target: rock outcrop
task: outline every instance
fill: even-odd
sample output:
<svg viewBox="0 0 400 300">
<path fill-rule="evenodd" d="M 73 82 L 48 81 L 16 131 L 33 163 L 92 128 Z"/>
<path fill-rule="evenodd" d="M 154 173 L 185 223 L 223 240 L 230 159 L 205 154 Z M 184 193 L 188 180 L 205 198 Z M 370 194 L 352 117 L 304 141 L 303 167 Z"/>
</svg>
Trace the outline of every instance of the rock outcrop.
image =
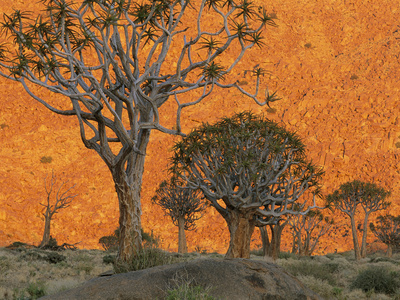
<svg viewBox="0 0 400 300">
<path fill-rule="evenodd" d="M 124 299 L 139 300 L 165 299 L 168 290 L 172 289 L 181 284 L 189 283 L 195 286 L 201 286 L 208 289 L 210 295 L 218 299 L 240 300 L 249 299 L 255 300 L 260 299 L 289 300 L 322 299 L 318 295 L 305 287 L 302 283 L 275 264 L 256 260 L 237 259 L 233 260 L 211 259 L 199 259 L 171 265 L 165 265 L 139 271 L 119 274 L 107 277 L 101 277 L 93 279 L 79 287 L 53 295 L 41 298 L 41 299 L 64 300 L 79 300 L 83 299 L 100 300 L 120 300 Z"/>
</svg>

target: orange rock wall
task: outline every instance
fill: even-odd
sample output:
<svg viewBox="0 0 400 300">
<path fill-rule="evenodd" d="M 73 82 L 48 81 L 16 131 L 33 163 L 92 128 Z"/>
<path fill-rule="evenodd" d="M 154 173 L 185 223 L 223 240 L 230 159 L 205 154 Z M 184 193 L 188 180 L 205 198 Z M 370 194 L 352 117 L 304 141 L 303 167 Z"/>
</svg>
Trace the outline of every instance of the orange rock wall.
<svg viewBox="0 0 400 300">
<path fill-rule="evenodd" d="M 245 70 L 259 63 L 272 73 L 263 80 L 273 90 L 283 99 L 273 105 L 277 113 L 269 113 L 266 107 L 259 107 L 235 91 L 219 91 L 199 105 L 185 112 L 183 126 L 186 131 L 204 121 L 212 122 L 218 118 L 238 111 L 251 109 L 283 123 L 303 137 L 312 159 L 325 168 L 323 192 L 327 194 L 344 182 L 355 179 L 374 181 L 392 191 L 392 214 L 400 214 L 399 172 L 400 140 L 399 107 L 400 69 L 399 64 L 400 42 L 400 7 L 396 1 L 368 0 L 301 0 L 273 1 L 255 1 L 277 15 L 278 28 L 269 27 L 264 31 L 266 45 L 261 49 L 253 48 L 235 71 L 241 83 L 251 85 L 251 76 L 243 76 Z M 38 244 L 41 239 L 44 222 L 41 212 L 43 208 L 39 203 L 45 197 L 43 179 L 53 169 L 60 179 L 76 185 L 75 191 L 79 194 L 70 207 L 59 212 L 52 223 L 52 234 L 59 242 L 78 243 L 83 248 L 99 248 L 98 239 L 113 232 L 118 225 L 118 205 L 112 179 L 106 166 L 95 152 L 85 148 L 80 140 L 76 118 L 53 115 L 29 97 L 21 86 L 0 77 L 0 142 L 0 247 L 16 241 Z M 144 229 L 160 236 L 163 248 L 177 251 L 177 230 L 159 208 L 151 205 L 150 200 L 160 182 L 166 177 L 168 150 L 178 138 L 153 132 L 147 155 L 142 196 Z M 225 252 L 227 248 L 229 234 L 224 221 L 213 209 L 199 222 L 197 230 L 186 234 L 190 251 L 197 247 L 211 251 Z M 336 223 L 335 231 L 322 241 L 319 252 L 345 251 L 352 248 L 347 219 L 338 213 L 334 215 Z M 12 8 L 38 11 L 39 5 L 34 1 L 11 1 L 0 0 L 0 12 L 10 12 Z M 173 119 L 172 106 L 163 108 L 165 124 L 170 124 Z M 253 237 L 253 247 L 260 246 L 257 230 Z M 41 163 L 42 156 L 52 157 L 51 163 Z M 283 249 L 289 248 L 290 238 L 284 238 Z M 233 54 L 228 53 L 223 59 L 228 60 Z M 44 95 L 51 96 L 49 92 L 43 91 Z M 375 241 L 371 234 L 368 241 Z"/>
</svg>

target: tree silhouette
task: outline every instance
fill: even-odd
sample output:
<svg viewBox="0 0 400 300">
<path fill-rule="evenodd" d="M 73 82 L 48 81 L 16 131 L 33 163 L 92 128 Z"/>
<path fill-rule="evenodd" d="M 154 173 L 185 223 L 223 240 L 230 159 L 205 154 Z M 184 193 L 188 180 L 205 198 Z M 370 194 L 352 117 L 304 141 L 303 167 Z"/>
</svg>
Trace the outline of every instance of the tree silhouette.
<svg viewBox="0 0 400 300">
<path fill-rule="evenodd" d="M 292 253 L 297 253 L 301 256 L 305 255 L 307 256 L 311 256 L 319 242 L 320 237 L 324 235 L 329 232 L 334 223 L 333 219 L 328 217 L 324 216 L 320 210 L 310 210 L 307 214 L 303 215 L 296 215 L 290 216 L 289 221 L 292 231 L 291 231 L 293 239 L 292 249 Z"/>
<path fill-rule="evenodd" d="M 71 190 L 76 186 L 74 185 L 68 188 L 64 187 L 69 181 L 62 182 L 58 189 L 55 188 L 57 181 L 56 177 L 53 172 L 51 178 L 49 182 L 47 182 L 47 175 L 44 179 L 44 182 L 46 194 L 46 203 L 39 203 L 46 208 L 43 214 L 45 218 L 45 223 L 43 237 L 39 247 L 44 247 L 48 245 L 50 241 L 51 221 L 54 215 L 61 209 L 69 207 L 69 206 L 72 201 L 77 195 L 72 195 Z"/>
<path fill-rule="evenodd" d="M 179 232 L 178 235 L 178 253 L 187 253 L 187 247 L 185 230 L 194 230 L 196 226 L 195 222 L 201 218 L 206 207 L 206 203 L 204 202 L 200 191 L 180 187 L 174 179 L 169 181 L 163 181 L 156 191 L 156 195 L 152 199 L 152 203 L 161 206 L 168 216 L 171 217 L 173 224 L 178 227 Z"/>
<path fill-rule="evenodd" d="M 368 219 L 370 214 L 377 211 L 386 209 L 391 204 L 385 199 L 390 196 L 390 192 L 378 186 L 374 183 L 370 183 L 354 180 L 354 181 L 341 184 L 338 190 L 336 190 L 331 194 L 326 197 L 327 207 L 335 208 L 346 214 L 350 218 L 355 255 L 356 259 L 358 260 L 363 257 L 366 257 L 366 243 L 368 224 Z M 364 222 L 361 249 L 360 249 L 355 221 L 355 213 L 360 205 L 364 211 Z"/>
<path fill-rule="evenodd" d="M 191 188 L 201 190 L 208 201 L 222 216 L 227 223 L 230 233 L 230 244 L 226 256 L 230 258 L 242 257 L 248 258 L 250 254 L 250 239 L 255 227 L 274 224 L 280 216 L 292 213 L 297 214 L 305 213 L 316 206 L 314 197 L 312 205 L 305 211 L 295 209 L 295 205 L 305 209 L 306 203 L 298 204 L 299 200 L 306 190 L 311 189 L 317 193 L 319 187 L 318 182 L 323 174 L 321 170 L 305 159 L 305 147 L 300 138 L 293 133 L 287 131 L 272 121 L 264 119 L 249 112 L 237 114 L 230 118 L 226 118 L 212 125 L 204 124 L 194 130 L 180 142 L 176 143 L 172 160 L 171 172 L 182 179 Z"/>
<path fill-rule="evenodd" d="M 400 216 L 384 215 L 377 218 L 376 224 L 370 222 L 370 229 L 374 234 L 380 241 L 388 246 L 387 251 L 387 256 L 390 257 L 392 256 L 393 249 L 400 249 Z"/>
<path fill-rule="evenodd" d="M 118 257 L 119 262 L 128 262 L 141 247 L 141 204 L 140 193 L 147 147 L 152 129 L 170 134 L 182 135 L 181 118 L 183 109 L 197 104 L 218 89 L 236 89 L 260 105 L 265 105 L 277 100 L 275 93 L 271 94 L 260 84 L 265 71 L 259 67 L 252 68 L 256 87 L 250 92 L 239 85 L 232 72 L 247 51 L 254 46 L 262 47 L 264 43 L 262 32 L 266 25 L 276 26 L 265 10 L 257 7 L 250 0 L 205 0 L 199 1 L 177 0 L 149 0 L 141 3 L 129 0 L 82 0 L 74 3 L 63 0 L 41 0 L 43 6 L 39 15 L 17 10 L 8 15 L 4 13 L 1 27 L 5 43 L 0 45 L 0 75 L 20 83 L 30 96 L 54 113 L 77 118 L 82 141 L 86 147 L 96 151 L 107 165 L 112 175 L 118 197 L 120 213 L 119 224 L 121 232 Z M 175 125 L 170 128 L 160 122 L 161 114 L 175 120 Z M 221 63 L 220 57 L 228 51 L 236 57 L 225 64 Z M 48 97 L 32 88 L 36 86 L 51 91 L 56 96 Z M 167 102 L 177 109 L 160 112 L 160 108 Z"/>
</svg>

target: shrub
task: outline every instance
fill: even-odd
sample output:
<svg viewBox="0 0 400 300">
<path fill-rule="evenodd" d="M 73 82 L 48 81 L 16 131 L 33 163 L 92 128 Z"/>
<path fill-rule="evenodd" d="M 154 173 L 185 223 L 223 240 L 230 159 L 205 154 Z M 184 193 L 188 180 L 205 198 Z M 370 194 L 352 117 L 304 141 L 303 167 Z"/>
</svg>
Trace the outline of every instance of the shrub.
<svg viewBox="0 0 400 300">
<path fill-rule="evenodd" d="M 99 242 L 102 246 L 105 251 L 116 251 L 118 250 L 119 238 L 119 228 L 117 228 L 112 235 L 100 237 Z M 143 245 L 145 247 L 157 247 L 159 243 L 159 239 L 153 235 L 152 231 L 150 234 L 142 230 L 141 230 Z"/>
<path fill-rule="evenodd" d="M 188 300 L 211 300 L 215 299 L 215 298 L 209 295 L 209 289 L 204 288 L 201 286 L 192 286 L 189 284 L 183 284 L 171 290 L 167 291 L 167 295 L 166 300 L 179 300 L 183 299 Z"/>
<path fill-rule="evenodd" d="M 379 266 L 371 266 L 366 269 L 358 274 L 351 284 L 351 289 L 360 289 L 366 292 L 373 290 L 379 293 L 394 294 L 399 287 L 400 289 L 400 274 L 397 272 L 393 272 L 386 268 Z"/>
<path fill-rule="evenodd" d="M 336 285 L 336 280 L 334 274 L 337 270 L 336 264 L 322 264 L 314 261 L 306 260 L 299 260 L 297 261 L 290 259 L 281 263 L 285 270 L 291 274 L 295 276 L 303 275 L 304 276 L 312 276 L 318 279 L 327 281 L 331 285 Z"/>
<path fill-rule="evenodd" d="M 114 255 L 107 255 L 103 257 L 103 263 L 106 264 L 113 264 L 115 262 L 116 256 Z"/>
<path fill-rule="evenodd" d="M 43 259 L 52 264 L 56 264 L 62 262 L 62 261 L 66 261 L 66 257 L 65 256 L 55 252 L 49 252 L 45 258 Z"/>
<path fill-rule="evenodd" d="M 280 252 L 278 258 L 281 259 L 287 259 L 291 258 L 293 259 L 297 259 L 297 258 L 296 254 L 288 252 Z"/>
<path fill-rule="evenodd" d="M 30 299 L 37 299 L 41 297 L 45 296 L 46 292 L 44 284 L 41 282 L 32 282 L 34 283 L 30 283 L 28 287 L 26 289 L 27 292 L 30 296 L 29 300 Z"/>
<path fill-rule="evenodd" d="M 53 159 L 51 156 L 43 156 L 42 158 L 41 156 L 40 162 L 45 164 L 47 163 L 51 163 Z"/>
<path fill-rule="evenodd" d="M 155 248 L 143 248 L 140 252 L 136 254 L 128 264 L 124 263 L 120 263 L 118 264 L 114 263 L 114 269 L 116 273 L 122 273 L 150 268 L 156 266 L 161 265 L 172 264 L 178 260 L 167 253 L 159 249 Z"/>
<path fill-rule="evenodd" d="M 335 294 L 336 292 L 337 294 L 337 289 L 330 285 L 327 281 L 316 278 L 314 276 L 300 275 L 296 277 L 307 287 L 316 293 L 324 299 L 330 299 L 334 298 Z"/>
</svg>

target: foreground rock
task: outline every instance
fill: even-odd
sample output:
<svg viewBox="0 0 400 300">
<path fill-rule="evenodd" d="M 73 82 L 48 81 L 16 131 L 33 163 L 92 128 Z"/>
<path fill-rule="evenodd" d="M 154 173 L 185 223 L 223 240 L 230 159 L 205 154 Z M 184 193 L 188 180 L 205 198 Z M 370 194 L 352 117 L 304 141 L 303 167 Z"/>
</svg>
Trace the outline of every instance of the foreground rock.
<svg viewBox="0 0 400 300">
<path fill-rule="evenodd" d="M 89 281 L 80 287 L 42 298 L 59 300 L 88 299 L 92 300 L 99 299 L 128 299 L 132 300 L 139 299 L 164 299 L 167 294 L 167 290 L 171 289 L 185 282 L 189 282 L 193 285 L 207 287 L 209 288 L 209 294 L 219 299 L 259 299 L 290 300 L 322 299 L 295 278 L 287 273 L 277 265 L 263 261 L 240 259 L 233 260 L 211 259 L 197 259 L 187 262 L 161 266 L 139 271 L 113 275 L 114 276 L 96 278 Z"/>
</svg>

